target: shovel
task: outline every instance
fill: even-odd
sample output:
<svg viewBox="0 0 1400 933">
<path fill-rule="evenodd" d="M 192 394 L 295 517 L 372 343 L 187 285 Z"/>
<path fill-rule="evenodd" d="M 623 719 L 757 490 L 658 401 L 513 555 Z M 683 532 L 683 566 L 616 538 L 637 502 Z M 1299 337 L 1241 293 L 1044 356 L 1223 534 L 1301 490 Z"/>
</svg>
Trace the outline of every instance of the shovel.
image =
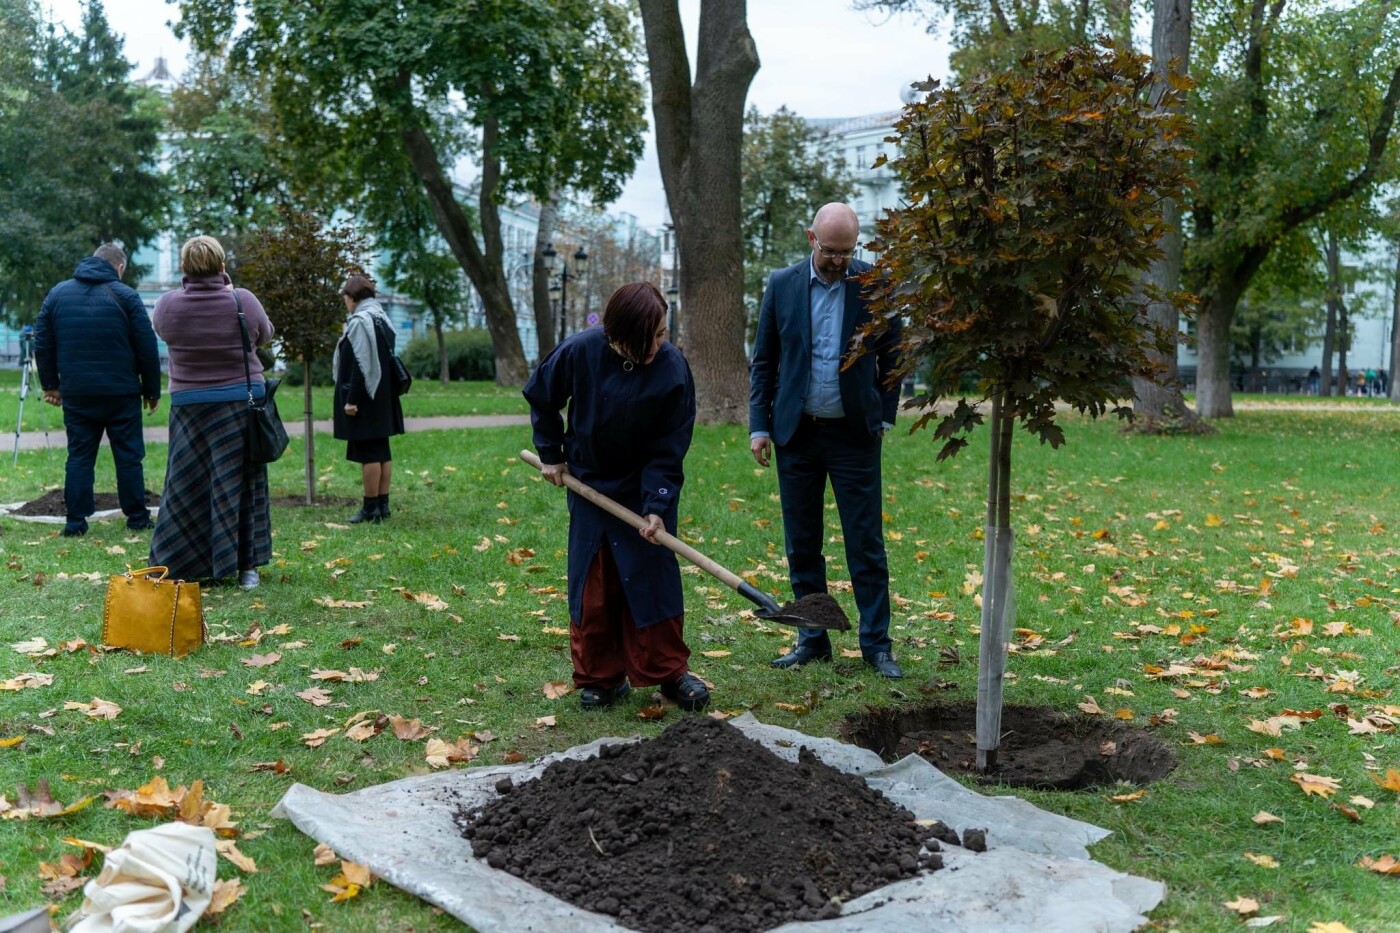
<svg viewBox="0 0 1400 933">
<path fill-rule="evenodd" d="M 826 593 L 810 595 L 781 607 L 771 598 L 734 573 L 662 529 L 655 534 L 655 541 L 708 573 L 756 605 L 755 615 L 767 621 L 804 628 L 814 628 L 847 631 L 852 626 L 838 603 Z M 566 472 L 563 477 L 566 487 L 639 531 L 649 525 L 645 519 Z M 543 466 L 535 453 L 521 450 L 519 457 L 522 461 L 538 470 Z M 812 613 L 811 617 L 797 614 L 804 610 Z"/>
</svg>

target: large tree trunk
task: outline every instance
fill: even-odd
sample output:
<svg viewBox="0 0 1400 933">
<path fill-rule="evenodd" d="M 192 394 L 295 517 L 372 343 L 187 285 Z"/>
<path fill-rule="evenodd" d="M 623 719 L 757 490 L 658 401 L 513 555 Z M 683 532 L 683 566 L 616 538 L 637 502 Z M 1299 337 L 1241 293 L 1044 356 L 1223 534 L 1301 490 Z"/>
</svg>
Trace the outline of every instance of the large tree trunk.
<svg viewBox="0 0 1400 933">
<path fill-rule="evenodd" d="M 1141 424 L 1140 429 L 1151 431 L 1158 425 L 1199 429 L 1199 416 L 1184 402 L 1179 379 L 1177 353 L 1175 346 L 1168 356 L 1152 352 L 1149 356 L 1163 367 L 1159 380 L 1133 379 L 1135 417 Z M 1158 95 L 1168 86 L 1168 76 L 1173 69 L 1183 75 L 1189 72 L 1192 15 L 1191 0 L 1155 0 L 1152 44 L 1154 81 Z M 1184 240 L 1181 228 L 1181 206 L 1176 200 L 1163 201 L 1164 220 L 1167 230 L 1160 242 L 1165 255 L 1152 263 L 1142 276 L 1142 280 L 1164 292 L 1180 290 Z M 1171 302 L 1155 301 L 1149 307 L 1148 322 L 1176 335 L 1180 327 L 1179 313 Z"/>
<path fill-rule="evenodd" d="M 705 0 L 700 10 L 697 68 L 693 87 L 678 4 L 671 0 L 639 0 L 650 71 L 657 145 L 664 187 L 675 225 L 680 263 L 685 272 L 680 284 L 682 307 L 686 309 L 685 328 L 686 353 L 695 376 L 698 417 L 704 423 L 745 421 L 748 394 L 744 348 L 745 325 L 740 208 L 741 153 L 744 104 L 749 86 L 759 66 L 758 52 L 746 25 L 746 0 Z"/>
<path fill-rule="evenodd" d="M 395 89 L 386 95 L 386 104 L 396 110 L 400 118 L 400 135 L 416 175 L 424 186 L 437 226 L 480 297 L 493 344 L 497 386 L 523 385 L 528 373 L 503 262 L 499 213 L 494 200 L 500 177 L 499 155 L 493 150 L 498 127 L 493 119 L 483 125 L 481 158 L 483 170 L 479 203 L 483 251 L 470 220 L 457 200 L 452 185 L 443 170 L 435 148 L 412 101 L 410 74 L 401 72 Z"/>
<path fill-rule="evenodd" d="M 312 399 L 312 371 L 313 361 L 304 355 L 302 358 L 303 372 L 304 463 L 306 503 L 309 507 L 314 501 L 315 479 L 314 435 L 314 417 Z"/>
<path fill-rule="evenodd" d="M 1390 399 L 1400 401 L 1400 389 L 1397 385 L 1397 363 L 1400 363 L 1400 240 L 1391 245 L 1395 251 L 1396 261 L 1394 276 L 1392 284 L 1393 298 L 1391 329 L 1392 337 L 1387 374 L 1387 394 Z"/>
<path fill-rule="evenodd" d="M 1233 417 L 1233 410 L 1230 379 L 1230 329 L 1242 289 L 1231 284 L 1216 294 L 1203 294 L 1197 316 L 1197 351 L 1196 398 L 1197 412 L 1201 417 L 1210 418 Z"/>
<path fill-rule="evenodd" d="M 545 247 L 550 244 L 557 224 L 559 197 L 557 190 L 542 204 L 532 258 L 532 301 L 538 344 L 538 360 L 543 360 L 556 345 L 556 335 L 559 330 L 556 322 L 549 293 L 550 281 L 543 254 Z M 565 256 L 564 261 L 569 261 L 569 257 Z"/>
</svg>

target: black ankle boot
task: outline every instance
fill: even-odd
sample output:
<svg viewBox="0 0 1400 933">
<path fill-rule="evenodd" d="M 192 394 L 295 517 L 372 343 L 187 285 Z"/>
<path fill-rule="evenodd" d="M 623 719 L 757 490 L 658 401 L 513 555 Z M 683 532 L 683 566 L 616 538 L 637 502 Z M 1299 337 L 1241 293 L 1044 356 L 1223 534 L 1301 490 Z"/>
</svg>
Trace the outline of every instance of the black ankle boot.
<svg viewBox="0 0 1400 933">
<path fill-rule="evenodd" d="M 389 498 L 389 494 L 384 494 L 377 497 L 378 509 L 382 520 L 390 518 Z"/>
<path fill-rule="evenodd" d="M 364 497 L 362 508 L 348 519 L 349 524 L 355 524 L 365 522 L 378 523 L 383 519 L 378 504 L 378 497 Z"/>
</svg>

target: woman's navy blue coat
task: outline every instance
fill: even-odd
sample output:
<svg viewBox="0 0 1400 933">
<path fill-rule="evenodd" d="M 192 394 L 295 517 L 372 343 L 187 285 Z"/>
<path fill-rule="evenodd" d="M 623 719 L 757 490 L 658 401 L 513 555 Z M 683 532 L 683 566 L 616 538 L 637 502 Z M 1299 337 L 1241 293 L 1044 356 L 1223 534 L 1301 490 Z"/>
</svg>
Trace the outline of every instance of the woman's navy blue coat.
<svg viewBox="0 0 1400 933">
<path fill-rule="evenodd" d="M 522 390 L 531 407 L 535 448 L 544 464 L 567 462 L 571 475 L 640 515 L 658 514 L 669 532 L 676 533 L 679 495 L 684 478 L 683 461 L 690 445 L 696 413 L 693 379 L 684 356 L 666 342 L 650 364 L 624 368 L 625 359 L 609 347 L 601 326 L 571 335 L 541 362 Z M 571 620 L 581 618 L 583 580 L 599 546 L 611 547 L 634 620 L 639 628 L 683 614 L 683 596 L 677 557 L 665 547 L 647 542 L 636 530 L 569 491 L 568 595 Z M 567 427 L 561 412 L 568 405 Z"/>
</svg>

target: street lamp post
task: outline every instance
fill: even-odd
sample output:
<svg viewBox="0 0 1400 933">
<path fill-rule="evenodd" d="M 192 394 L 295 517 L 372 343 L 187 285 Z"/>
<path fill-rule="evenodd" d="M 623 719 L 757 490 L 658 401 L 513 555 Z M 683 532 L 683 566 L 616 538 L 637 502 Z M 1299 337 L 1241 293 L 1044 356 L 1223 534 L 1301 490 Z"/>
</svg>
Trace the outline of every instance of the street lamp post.
<svg viewBox="0 0 1400 933">
<path fill-rule="evenodd" d="M 559 255 L 550 242 L 542 252 L 547 272 L 554 277 L 549 290 L 551 298 L 558 300 L 558 342 L 562 343 L 566 335 L 566 325 L 568 309 L 567 289 L 569 281 L 580 281 L 587 271 L 588 255 L 581 245 L 573 255 L 574 269 L 571 271 L 567 262 L 563 263 L 556 276 L 555 269 L 559 259 Z"/>
<path fill-rule="evenodd" d="M 669 339 L 674 344 L 678 340 L 676 329 L 676 314 L 678 309 L 679 297 L 679 289 L 673 284 L 666 291 L 669 316 L 668 325 Z"/>
</svg>

